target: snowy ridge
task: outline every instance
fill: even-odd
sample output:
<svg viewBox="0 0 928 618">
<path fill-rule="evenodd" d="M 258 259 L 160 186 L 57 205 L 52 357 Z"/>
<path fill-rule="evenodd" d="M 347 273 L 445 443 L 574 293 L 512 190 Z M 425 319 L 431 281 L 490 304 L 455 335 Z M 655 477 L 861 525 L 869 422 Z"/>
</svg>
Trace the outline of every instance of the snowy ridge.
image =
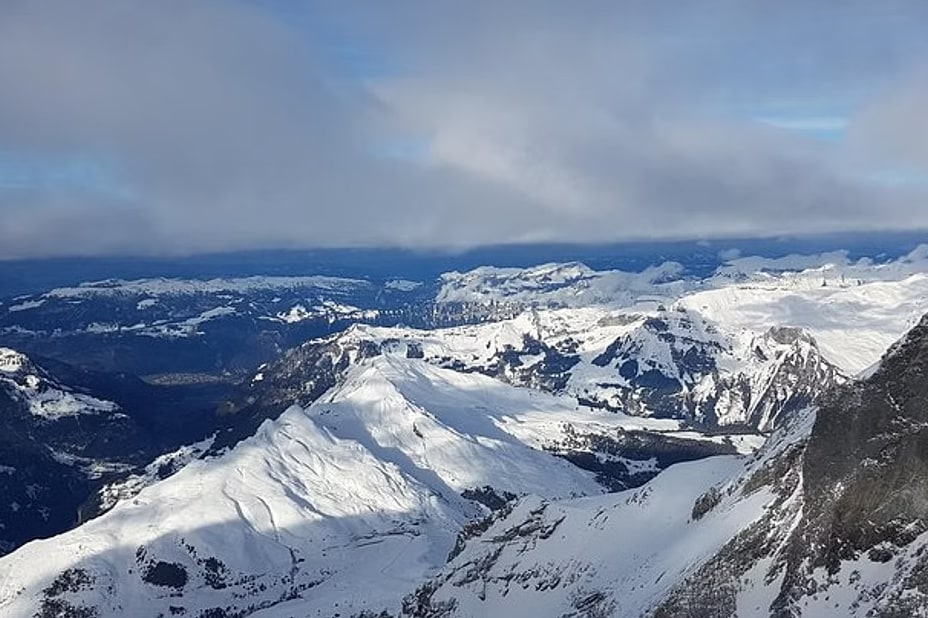
<svg viewBox="0 0 928 618">
<path fill-rule="evenodd" d="M 552 500 L 604 491 L 590 474 L 534 447 L 556 439 L 564 424 L 641 425 L 639 420 L 603 412 L 580 410 L 570 401 L 509 386 L 481 375 L 467 375 L 396 356 L 380 356 L 360 363 L 350 371 L 343 384 L 305 410 L 294 406 L 275 421 L 265 423 L 257 434 L 219 458 L 194 462 L 169 479 L 152 485 L 108 513 L 50 541 L 36 541 L 0 560 L 0 615 L 30 615 L 43 606 L 95 607 L 100 616 L 144 615 L 182 605 L 193 615 L 210 608 L 272 607 L 297 596 L 300 615 L 329 616 L 335 611 L 399 608 L 400 597 L 445 560 L 459 530 L 469 519 L 487 512 L 483 506 L 462 496 L 465 490 L 491 487 L 499 494 L 536 494 Z M 83 583 L 73 591 L 64 583 L 76 578 Z M 56 581 L 68 591 L 50 595 Z"/>
<path fill-rule="evenodd" d="M 442 285 L 437 297 L 437 302 L 510 303 L 573 307 L 601 304 L 630 304 L 642 295 L 660 296 L 677 294 L 689 286 L 679 278 L 683 266 L 673 262 L 651 267 L 640 273 L 617 271 L 595 271 L 582 264 L 574 262 L 561 264 L 553 263 L 524 269 L 512 268 L 482 267 L 465 273 L 453 272 L 442 275 L 441 280 Z"/>
<path fill-rule="evenodd" d="M 849 375 L 856 375 L 875 363 L 887 347 L 913 326 L 928 309 L 928 244 L 897 260 L 879 264 L 866 257 L 852 262 L 844 251 L 812 256 L 788 256 L 776 259 L 749 257 L 732 259 L 703 281 L 680 278 L 671 264 L 638 274 L 615 271 L 596 272 L 580 264 L 552 264 L 530 269 L 481 268 L 465 273 L 444 275 L 438 301 L 520 305 L 528 307 L 586 307 L 601 305 L 630 313 L 653 311 L 663 306 L 690 310 L 734 333 L 741 331 L 763 332 L 769 327 L 798 327 L 811 333 L 827 360 Z"/>
<path fill-rule="evenodd" d="M 314 288 L 324 290 L 343 290 L 368 287 L 371 283 L 361 280 L 322 276 L 296 277 L 259 276 L 225 279 L 220 278 L 207 280 L 164 278 L 157 278 L 133 280 L 114 279 L 83 283 L 77 286 L 56 288 L 46 293 L 46 297 L 69 298 L 82 298 L 98 296 L 126 296 L 149 295 L 154 297 L 228 293 L 243 293 L 264 290 L 306 288 Z"/>
<path fill-rule="evenodd" d="M 705 426 L 749 425 L 761 431 L 770 431 L 782 414 L 808 404 L 816 390 L 844 379 L 839 371 L 822 358 L 813 339 L 800 331 L 787 329 L 729 332 L 694 311 L 674 310 L 631 311 L 593 307 L 580 309 L 532 310 L 510 320 L 478 325 L 425 331 L 357 325 L 338 338 L 343 346 L 355 349 L 367 341 L 393 353 L 423 358 L 430 363 L 466 371 L 477 371 L 516 384 L 567 395 L 594 405 L 643 417 L 670 417 Z"/>
</svg>

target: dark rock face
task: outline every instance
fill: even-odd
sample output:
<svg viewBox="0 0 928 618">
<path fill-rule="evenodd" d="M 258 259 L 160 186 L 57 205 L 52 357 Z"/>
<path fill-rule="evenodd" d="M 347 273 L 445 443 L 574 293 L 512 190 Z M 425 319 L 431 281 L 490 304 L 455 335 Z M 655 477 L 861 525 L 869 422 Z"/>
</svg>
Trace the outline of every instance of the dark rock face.
<svg viewBox="0 0 928 618">
<path fill-rule="evenodd" d="M 783 558 L 777 551 L 788 540 L 790 529 L 782 525 L 783 521 L 793 521 L 798 514 L 801 502 L 792 500 L 802 482 L 801 470 L 806 441 L 802 439 L 790 445 L 758 470 L 729 489 L 737 498 L 746 498 L 762 487 L 771 487 L 775 497 L 768 511 L 756 521 L 731 539 L 718 553 L 703 564 L 664 599 L 654 611 L 651 618 L 733 618 L 737 617 L 737 596 L 750 570 L 761 560 L 773 557 L 773 562 L 765 577 L 772 578 L 783 569 Z M 700 520 L 716 509 L 725 497 L 718 487 L 712 487 L 695 501 L 691 515 L 693 520 Z M 744 616 L 766 617 L 770 613 L 767 608 L 757 607 Z"/>
<path fill-rule="evenodd" d="M 794 601 L 811 582 L 811 569 L 822 566 L 830 575 L 838 572 L 843 562 L 867 556 L 872 562 L 886 563 L 928 529 L 928 316 L 886 354 L 877 372 L 867 380 L 843 391 L 820 408 L 808 445 L 803 467 L 805 499 L 805 517 L 787 552 L 785 584 L 772 609 L 780 616 L 790 616 Z M 907 594 L 898 591 L 885 595 L 877 606 L 879 616 L 922 615 L 928 612 L 928 560 L 922 558 L 908 571 L 902 588 Z M 905 614 L 913 601 L 920 605 L 922 614 Z"/>
<path fill-rule="evenodd" d="M 507 505 L 518 497 L 513 493 L 505 491 L 499 492 L 492 487 L 488 485 L 481 488 L 467 489 L 462 492 L 462 496 L 466 499 L 475 501 L 481 504 L 491 511 L 498 511 L 504 509 Z"/>
<path fill-rule="evenodd" d="M 765 581 L 750 584 L 754 587 L 776 585 L 769 608 L 756 608 L 757 615 L 785 618 L 800 617 L 810 596 L 827 596 L 832 586 L 852 586 L 856 601 L 840 611 L 881 618 L 928 616 L 928 544 L 917 548 L 913 543 L 928 530 L 928 316 L 886 354 L 879 369 L 870 378 L 834 392 L 822 402 L 809 437 L 773 460 L 770 475 L 757 475 L 741 487 L 745 494 L 765 485 L 779 496 L 765 515 L 725 546 L 722 551 L 701 567 L 656 610 L 655 618 L 702 616 L 729 618 L 735 615 L 735 600 L 746 572 L 763 560 L 771 560 Z M 886 581 L 857 585 L 860 573 L 856 569 L 846 581 L 838 577 L 849 561 L 888 565 Z M 800 500 L 785 499 L 801 487 Z"/>
<path fill-rule="evenodd" d="M 565 430 L 565 438 L 546 449 L 581 468 L 596 473 L 598 482 L 611 491 L 622 491 L 643 485 L 655 477 L 659 472 L 676 463 L 699 460 L 710 456 L 737 454 L 737 449 L 731 444 L 719 443 L 637 430 L 619 431 L 612 435 L 579 432 L 569 425 Z"/>
<path fill-rule="evenodd" d="M 804 470 L 809 518 L 820 532 L 824 548 L 819 560 L 831 570 L 839 560 L 850 558 L 886 540 L 903 546 L 928 529 L 928 322 L 928 317 L 886 356 L 879 370 L 866 382 L 846 391 L 820 409 L 810 441 Z"/>
<path fill-rule="evenodd" d="M 517 385 L 526 386 L 554 393 L 563 393 L 570 376 L 570 370 L 580 362 L 579 356 L 568 346 L 557 348 L 528 335 L 524 335 L 521 349 L 509 348 L 501 352 L 494 363 L 487 367 L 478 369 L 483 373 Z M 524 366 L 521 360 L 522 355 L 542 355 L 541 360 L 528 367 Z"/>
</svg>

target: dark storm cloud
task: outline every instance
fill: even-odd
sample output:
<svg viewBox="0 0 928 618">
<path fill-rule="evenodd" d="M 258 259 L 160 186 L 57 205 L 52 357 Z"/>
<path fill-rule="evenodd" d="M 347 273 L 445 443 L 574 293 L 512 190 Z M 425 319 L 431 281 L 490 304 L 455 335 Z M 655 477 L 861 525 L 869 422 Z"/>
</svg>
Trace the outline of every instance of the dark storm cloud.
<svg viewBox="0 0 928 618">
<path fill-rule="evenodd" d="M 54 160 L 80 156 L 107 171 L 95 183 L 55 182 L 52 162 L 49 181 L 0 190 L 0 255 L 160 251 L 164 252 L 345 244 L 460 245 L 517 240 L 605 240 L 635 237 L 766 234 L 843 229 L 928 226 L 920 187 L 873 181 L 873 171 L 927 165 L 921 108 L 925 47 L 912 23 L 924 11 L 920 3 L 829 3 L 703 2 L 319 3 L 186 1 L 11 2 L 0 5 L 0 178 L 4 159 Z M 849 139 L 828 143 L 757 121 L 776 114 L 780 125 L 801 126 L 807 117 L 835 113 L 848 125 Z"/>
</svg>

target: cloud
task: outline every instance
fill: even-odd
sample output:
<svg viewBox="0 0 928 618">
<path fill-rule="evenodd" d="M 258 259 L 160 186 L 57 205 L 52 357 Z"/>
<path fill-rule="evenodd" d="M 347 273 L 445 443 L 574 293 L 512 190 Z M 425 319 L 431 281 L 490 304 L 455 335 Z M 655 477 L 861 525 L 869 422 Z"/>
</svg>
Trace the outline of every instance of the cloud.
<svg viewBox="0 0 928 618">
<path fill-rule="evenodd" d="M 928 107 L 928 71 L 910 77 L 898 87 L 884 93 L 869 105 L 865 106 L 854 118 L 850 128 L 851 145 L 854 154 L 876 165 L 894 166 L 908 169 L 917 168 L 928 174 L 928 123 L 925 119 L 925 111 Z"/>
<path fill-rule="evenodd" d="M 97 184 L 44 182 L 0 190 L 0 256 L 114 252 L 181 252 L 246 248 L 368 244 L 446 246 L 533 240 L 600 241 L 626 238 L 760 235 L 850 229 L 928 226 L 920 189 L 867 183 L 865 173 L 897 161 L 928 166 L 918 135 L 923 89 L 896 81 L 913 74 L 925 47 L 906 20 L 924 12 L 917 3 L 886 3 L 876 16 L 872 3 L 848 3 L 834 9 L 791 3 L 717 1 L 705 3 L 590 2 L 575 6 L 557 2 L 457 3 L 424 2 L 275 4 L 211 0 L 147 2 L 11 2 L 0 5 L 0 154 L 0 179 L 8 157 L 47 162 L 53 179 L 58 160 L 92 161 Z M 881 88 L 848 122 L 849 144 L 823 144 L 784 128 L 823 116 L 815 105 L 857 105 L 860 83 L 879 76 Z M 757 122 L 743 108 L 772 109 L 780 127 Z M 879 162 L 853 154 L 880 143 Z"/>
</svg>

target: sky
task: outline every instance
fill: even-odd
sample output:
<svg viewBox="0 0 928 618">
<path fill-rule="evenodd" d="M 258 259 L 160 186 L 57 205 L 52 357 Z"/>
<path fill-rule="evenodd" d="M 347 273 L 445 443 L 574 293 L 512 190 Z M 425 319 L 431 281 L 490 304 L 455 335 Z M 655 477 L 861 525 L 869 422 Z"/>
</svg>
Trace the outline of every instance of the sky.
<svg viewBox="0 0 928 618">
<path fill-rule="evenodd" d="M 841 231 L 928 229 L 928 2 L 895 0 L 667 0 L 491 1 L 139 0 L 6 0 L 0 3 L 0 258 L 106 254 L 178 254 L 246 249 L 357 246 L 456 248 L 511 242 L 599 242 L 648 239 L 766 236 Z"/>
</svg>

